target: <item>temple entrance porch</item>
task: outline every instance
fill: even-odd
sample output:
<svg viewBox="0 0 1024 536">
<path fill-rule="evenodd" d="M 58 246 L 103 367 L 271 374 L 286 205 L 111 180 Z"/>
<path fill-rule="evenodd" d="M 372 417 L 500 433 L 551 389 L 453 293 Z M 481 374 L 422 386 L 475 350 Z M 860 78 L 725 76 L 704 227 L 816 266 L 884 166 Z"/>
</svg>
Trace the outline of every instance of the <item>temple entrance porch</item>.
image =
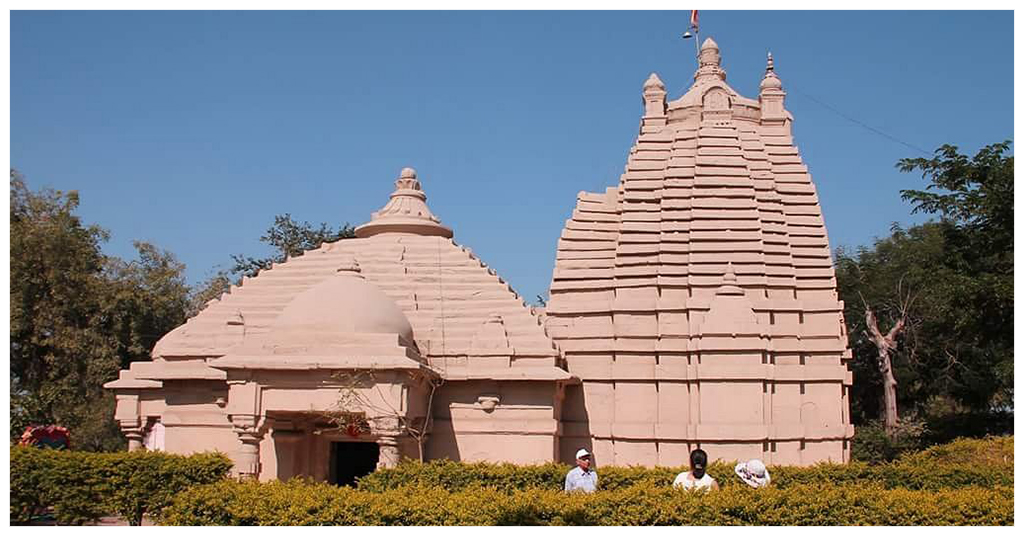
<svg viewBox="0 0 1024 536">
<path fill-rule="evenodd" d="M 341 485 L 354 485 L 356 478 L 369 474 L 378 468 L 394 466 L 401 458 L 415 456 L 415 441 L 397 429 L 371 426 L 346 426 L 315 412 L 270 412 L 267 417 L 268 432 L 260 444 L 260 480 L 284 480 L 300 477 Z"/>
</svg>

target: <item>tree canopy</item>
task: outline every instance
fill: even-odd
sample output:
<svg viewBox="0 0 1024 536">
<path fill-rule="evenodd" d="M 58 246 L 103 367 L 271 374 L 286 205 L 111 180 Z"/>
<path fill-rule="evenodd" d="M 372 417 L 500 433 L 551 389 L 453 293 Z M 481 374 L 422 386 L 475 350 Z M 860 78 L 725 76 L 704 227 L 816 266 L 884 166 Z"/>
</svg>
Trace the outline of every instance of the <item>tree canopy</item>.
<svg viewBox="0 0 1024 536">
<path fill-rule="evenodd" d="M 190 292 L 184 278 L 184 267 L 173 255 L 145 242 L 135 242 L 139 260 L 127 261 L 103 254 L 101 245 L 110 235 L 101 227 L 84 224 L 75 213 L 80 201 L 77 192 L 63 192 L 45 189 L 33 193 L 19 174 L 12 170 L 10 200 L 11 318 L 10 365 L 12 434 L 19 434 L 27 424 L 60 424 L 70 429 L 77 448 L 96 450 L 116 448 L 124 441 L 112 420 L 113 397 L 101 388 L 132 361 L 147 359 L 157 339 L 184 321 Z"/>
<path fill-rule="evenodd" d="M 897 321 L 899 304 L 912 297 L 907 325 L 894 361 L 901 408 L 920 414 L 965 411 L 1012 410 L 1013 380 L 1013 156 L 1006 156 L 1010 141 L 984 147 L 972 158 L 960 153 L 957 147 L 945 145 L 938 149 L 934 158 L 903 159 L 896 166 L 903 172 L 919 171 L 929 183 L 924 190 L 902 190 L 902 198 L 912 204 L 913 211 L 937 215 L 938 220 L 905 228 L 894 224 L 891 235 L 853 252 L 842 250 L 836 252 L 837 279 L 854 354 L 852 412 L 856 423 L 875 418 L 879 410 L 880 376 L 873 361 L 877 352 L 864 333 L 865 302 L 874 309 L 883 330 Z"/>
</svg>

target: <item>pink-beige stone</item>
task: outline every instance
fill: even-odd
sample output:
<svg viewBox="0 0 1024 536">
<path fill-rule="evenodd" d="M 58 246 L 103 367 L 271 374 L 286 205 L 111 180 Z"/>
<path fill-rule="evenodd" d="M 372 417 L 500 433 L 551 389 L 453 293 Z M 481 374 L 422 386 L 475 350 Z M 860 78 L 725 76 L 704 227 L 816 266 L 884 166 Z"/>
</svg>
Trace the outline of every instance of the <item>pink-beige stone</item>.
<svg viewBox="0 0 1024 536">
<path fill-rule="evenodd" d="M 134 450 L 147 446 L 182 453 L 219 449 L 233 458 L 236 473 L 266 479 L 303 476 L 329 481 L 343 459 L 334 454 L 337 444 L 375 443 L 378 467 L 420 455 L 417 440 L 400 423 L 432 423 L 423 445 L 423 457 L 530 463 L 571 460 L 578 447 L 588 448 L 601 464 L 681 465 L 693 448 L 703 448 L 715 459 L 760 458 L 771 464 L 805 464 L 849 460 L 849 353 L 824 224 L 813 183 L 791 139 L 792 116 L 784 108 L 785 93 L 770 58 L 757 100 L 744 98 L 726 84 L 717 44 L 704 42 L 693 87 L 672 102 L 656 73 L 643 84 L 644 110 L 639 133 L 618 186 L 596 193 L 581 192 L 559 241 L 547 308 L 531 308 L 467 248 L 455 244 L 452 230 L 431 212 L 415 170 L 403 168 L 388 202 L 350 239 L 329 243 L 248 278 L 157 343 L 150 362 L 135 362 L 108 386 L 117 396 L 116 418 Z M 340 409 L 366 415 L 371 426 L 352 435 L 328 424 L 323 415 Z M 340 394 L 349 390 L 365 402 L 357 408 L 338 408 Z M 357 374 L 371 382 L 345 382 Z"/>
<path fill-rule="evenodd" d="M 702 46 L 694 85 L 680 98 L 669 102 L 659 78 L 653 73 L 643 86 L 644 116 L 618 187 L 599 193 L 582 193 L 559 243 L 545 325 L 582 385 L 568 387 L 564 404 L 562 445 L 590 444 L 605 464 L 682 464 L 689 449 L 701 447 L 716 459 L 760 458 L 771 464 L 808 464 L 825 460 L 848 461 L 853 428 L 849 421 L 850 354 L 824 225 L 813 184 L 791 138 L 792 117 L 784 107 L 785 94 L 770 55 L 758 100 L 744 98 L 727 84 L 717 45 L 709 38 Z"/>
</svg>

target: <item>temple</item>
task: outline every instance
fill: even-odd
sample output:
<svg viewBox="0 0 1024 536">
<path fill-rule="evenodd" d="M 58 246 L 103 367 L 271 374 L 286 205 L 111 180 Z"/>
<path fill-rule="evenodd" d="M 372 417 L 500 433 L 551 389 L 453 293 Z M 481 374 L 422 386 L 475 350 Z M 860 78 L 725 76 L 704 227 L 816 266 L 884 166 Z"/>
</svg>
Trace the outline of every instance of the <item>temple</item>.
<svg viewBox="0 0 1024 536">
<path fill-rule="evenodd" d="M 682 465 L 693 448 L 703 448 L 715 459 L 760 458 L 772 465 L 849 460 L 849 352 L 824 223 L 813 183 L 791 139 L 791 116 L 770 56 L 757 100 L 742 97 L 727 84 L 717 45 L 710 38 L 702 45 L 694 84 L 678 100 L 666 101 L 667 91 L 655 73 L 643 85 L 644 110 L 639 135 L 618 185 L 600 193 L 581 193 L 560 238 L 547 308 L 529 307 L 431 212 L 415 170 L 402 169 L 389 200 L 352 238 L 326 244 L 247 278 L 157 343 L 148 362 L 135 362 L 107 386 L 117 397 L 116 418 L 132 449 L 147 448 L 182 453 L 219 450 L 232 457 L 237 475 L 269 479 L 303 476 L 341 484 L 404 458 L 527 463 L 569 461 L 580 446 L 592 450 L 599 464 Z"/>
</svg>

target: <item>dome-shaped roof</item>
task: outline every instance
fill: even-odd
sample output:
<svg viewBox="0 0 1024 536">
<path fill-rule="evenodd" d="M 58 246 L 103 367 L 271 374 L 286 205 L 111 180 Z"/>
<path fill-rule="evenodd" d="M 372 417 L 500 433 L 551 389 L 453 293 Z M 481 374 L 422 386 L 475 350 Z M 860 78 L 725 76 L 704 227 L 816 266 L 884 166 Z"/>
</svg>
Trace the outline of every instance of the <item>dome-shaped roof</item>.
<svg viewBox="0 0 1024 536">
<path fill-rule="evenodd" d="M 778 77 L 773 74 L 764 77 L 760 84 L 760 89 L 778 89 L 782 88 L 782 82 Z"/>
<path fill-rule="evenodd" d="M 337 274 L 299 294 L 285 307 L 270 327 L 271 332 L 277 335 L 284 335 L 289 332 L 348 333 L 397 334 L 410 344 L 414 341 L 411 325 L 396 303 L 379 289 L 360 275 L 358 266 L 353 261 L 339 268 Z"/>
</svg>

